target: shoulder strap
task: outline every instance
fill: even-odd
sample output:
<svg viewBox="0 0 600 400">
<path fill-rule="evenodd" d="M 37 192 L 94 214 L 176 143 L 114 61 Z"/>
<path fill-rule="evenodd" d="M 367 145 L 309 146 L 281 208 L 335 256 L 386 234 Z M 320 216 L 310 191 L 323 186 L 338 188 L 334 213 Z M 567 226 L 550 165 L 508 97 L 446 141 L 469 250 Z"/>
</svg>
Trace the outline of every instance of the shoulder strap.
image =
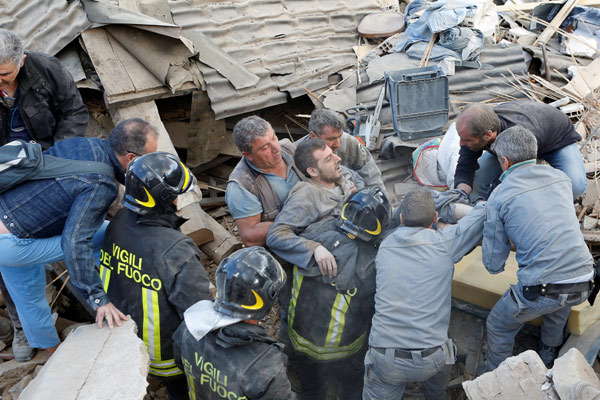
<svg viewBox="0 0 600 400">
<path fill-rule="evenodd" d="M 31 180 L 36 180 L 52 178 L 83 173 L 99 173 L 114 178 L 114 166 L 102 162 L 78 160 L 73 160 L 47 155 L 43 155 L 43 166 L 35 176 L 30 177 Z"/>
</svg>

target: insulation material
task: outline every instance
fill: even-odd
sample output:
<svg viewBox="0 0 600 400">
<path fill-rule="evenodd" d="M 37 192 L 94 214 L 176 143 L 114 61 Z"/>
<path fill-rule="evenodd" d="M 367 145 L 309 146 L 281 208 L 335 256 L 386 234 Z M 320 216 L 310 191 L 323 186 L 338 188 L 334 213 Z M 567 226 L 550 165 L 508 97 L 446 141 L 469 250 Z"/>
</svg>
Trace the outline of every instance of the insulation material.
<svg viewBox="0 0 600 400">
<path fill-rule="evenodd" d="M 490 310 L 511 284 L 517 284 L 516 274 L 518 267 L 513 251 L 506 262 L 505 271 L 495 275 L 489 274 L 483 265 L 481 247 L 478 246 L 469 254 L 456 264 L 452 288 L 453 297 L 484 308 Z M 600 319 L 600 302 L 596 302 L 592 308 L 587 301 L 572 308 L 568 321 L 568 329 L 571 334 L 581 335 L 585 329 Z M 541 317 L 531 323 L 539 326 L 541 322 Z"/>
</svg>

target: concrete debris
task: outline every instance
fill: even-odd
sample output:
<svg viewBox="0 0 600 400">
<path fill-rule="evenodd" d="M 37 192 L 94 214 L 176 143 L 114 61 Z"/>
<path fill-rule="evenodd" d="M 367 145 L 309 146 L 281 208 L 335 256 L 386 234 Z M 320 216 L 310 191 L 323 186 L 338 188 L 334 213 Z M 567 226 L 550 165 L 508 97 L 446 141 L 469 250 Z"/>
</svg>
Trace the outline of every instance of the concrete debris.
<svg viewBox="0 0 600 400">
<path fill-rule="evenodd" d="M 547 382 L 546 374 L 547 370 L 542 361 L 535 351 L 529 350 L 517 356 L 511 357 L 502 362 L 496 370 L 485 373 L 473 381 L 468 381 L 463 383 L 463 387 L 469 399 L 474 400 L 510 400 L 519 399 L 540 400 L 557 399 L 556 391 L 549 385 L 545 391 L 540 388 Z"/>
<path fill-rule="evenodd" d="M 34 358 L 26 362 L 19 362 L 12 360 L 0 364 L 0 392 L 9 386 L 15 384 L 21 380 L 23 376 L 30 373 L 35 369 L 37 365 L 44 364 L 48 360 L 49 356 L 46 351 L 39 351 Z"/>
<path fill-rule="evenodd" d="M 600 399 L 600 380 L 581 352 L 574 348 L 555 361 L 552 371 L 552 380 L 556 391 L 562 400 L 581 400 Z"/>
<path fill-rule="evenodd" d="M 600 379 L 581 353 L 577 349 L 573 348 L 555 361 L 553 369 L 548 371 L 535 351 L 529 350 L 506 360 L 495 370 L 484 374 L 474 380 L 462 383 L 469 400 L 492 400 L 533 399 L 556 400 L 581 400 L 600 399 Z"/>
<path fill-rule="evenodd" d="M 8 392 L 12 397 L 14 399 L 18 399 L 21 393 L 24 389 L 32 380 L 32 376 L 28 374 L 28 375 L 24 376 L 19 382 L 10 388 Z"/>
<path fill-rule="evenodd" d="M 82 326 L 72 333 L 48 361 L 39 374 L 22 392 L 20 399 L 51 400 L 59 399 L 68 400 L 143 399 L 146 393 L 149 358 L 145 345 L 136 335 L 137 328 L 133 321 L 129 320 L 120 327 L 115 328 L 111 331 L 106 327 L 100 330 L 94 325 Z"/>
</svg>

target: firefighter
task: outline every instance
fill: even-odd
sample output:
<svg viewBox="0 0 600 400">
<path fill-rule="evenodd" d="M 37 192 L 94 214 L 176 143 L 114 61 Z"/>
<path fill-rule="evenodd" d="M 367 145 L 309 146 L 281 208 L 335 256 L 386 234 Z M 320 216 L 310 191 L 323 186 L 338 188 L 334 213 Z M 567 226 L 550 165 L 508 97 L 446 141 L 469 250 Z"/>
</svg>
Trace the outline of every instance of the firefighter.
<svg viewBox="0 0 600 400">
<path fill-rule="evenodd" d="M 183 319 L 183 311 L 198 301 L 211 298 L 208 277 L 201 262 L 201 253 L 193 240 L 180 232 L 179 228 L 185 220 L 175 214 L 178 195 L 187 191 L 195 185 L 195 178 L 176 156 L 163 152 L 156 152 L 139 157 L 130 164 L 126 174 L 124 205 L 111 222 L 107 229 L 101 255 L 100 271 L 103 287 L 113 304 L 134 320 L 138 327 L 138 336 L 145 342 L 150 358 L 150 375 L 161 379 L 167 390 L 170 400 L 187 398 L 185 376 L 175 364 L 172 351 L 172 335 Z"/>
<path fill-rule="evenodd" d="M 286 276 L 280 265 L 272 255 L 262 247 L 255 246 L 239 250 L 221 262 L 215 274 L 217 293 L 216 301 L 199 301 L 185 312 L 185 318 L 173 336 L 175 359 L 179 367 L 185 371 L 188 383 L 189 399 L 219 400 L 224 399 L 267 399 L 279 400 L 296 398 L 286 375 L 287 358 L 282 351 L 282 346 L 269 336 L 257 321 L 265 317 L 275 303 L 278 294 L 285 282 Z"/>
</svg>

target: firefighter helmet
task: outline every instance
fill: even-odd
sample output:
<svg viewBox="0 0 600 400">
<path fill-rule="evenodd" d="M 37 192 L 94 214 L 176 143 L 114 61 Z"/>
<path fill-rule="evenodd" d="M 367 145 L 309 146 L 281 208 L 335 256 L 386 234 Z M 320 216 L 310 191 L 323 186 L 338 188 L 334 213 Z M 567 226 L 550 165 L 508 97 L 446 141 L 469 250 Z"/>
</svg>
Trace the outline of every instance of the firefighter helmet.
<svg viewBox="0 0 600 400">
<path fill-rule="evenodd" d="M 345 203 L 338 221 L 339 228 L 348 235 L 351 239 L 358 238 L 369 243 L 381 237 L 382 232 L 387 228 L 391 217 L 391 206 L 388 200 L 378 187 L 363 189 L 351 196 Z"/>
<path fill-rule="evenodd" d="M 281 289 L 285 283 L 286 275 L 278 261 L 265 249 L 259 246 L 240 249 L 222 261 L 216 271 L 215 275 L 217 294 L 214 307 L 217 311 L 234 318 L 260 320 L 271 310 Z"/>
<path fill-rule="evenodd" d="M 146 154 L 135 159 L 128 166 L 125 182 L 125 194 L 123 198 L 123 204 L 129 209 L 141 215 L 156 214 L 162 214 L 169 211 L 175 211 L 174 201 L 178 195 L 187 191 L 195 184 L 196 179 L 187 167 L 174 155 L 164 152 L 155 152 Z"/>
</svg>

